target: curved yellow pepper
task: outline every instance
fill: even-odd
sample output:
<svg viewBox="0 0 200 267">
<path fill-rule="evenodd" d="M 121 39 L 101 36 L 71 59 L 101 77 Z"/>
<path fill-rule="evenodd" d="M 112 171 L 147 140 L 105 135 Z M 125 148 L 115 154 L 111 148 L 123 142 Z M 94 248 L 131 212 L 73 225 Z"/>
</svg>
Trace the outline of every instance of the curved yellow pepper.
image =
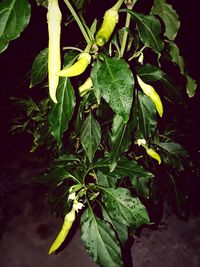
<svg viewBox="0 0 200 267">
<path fill-rule="evenodd" d="M 153 102 L 160 117 L 162 117 L 163 113 L 163 106 L 161 100 L 159 96 L 155 90 L 151 85 L 147 84 L 144 82 L 143 82 L 141 78 L 137 75 L 137 80 L 139 85 L 143 91 Z"/>
<path fill-rule="evenodd" d="M 144 139 L 138 139 L 137 142 L 138 146 L 143 146 L 145 149 L 147 154 L 151 157 L 158 161 L 159 164 L 161 164 L 161 160 L 160 156 L 156 151 L 151 148 L 148 148 L 146 144 L 146 140 Z"/>
<path fill-rule="evenodd" d="M 147 154 L 151 157 L 158 161 L 159 164 L 161 164 L 161 160 L 160 156 L 156 151 L 151 148 L 149 148 L 145 147 Z"/>
<path fill-rule="evenodd" d="M 65 77 L 70 77 L 77 76 L 83 73 L 86 69 L 89 64 L 90 64 L 91 60 L 91 56 L 90 54 L 86 52 L 82 52 L 79 56 L 78 59 L 73 65 L 58 72 L 57 73 L 58 76 Z"/>
<path fill-rule="evenodd" d="M 49 41 L 48 50 L 48 72 L 49 92 L 50 96 L 53 101 L 53 102 L 57 103 L 56 95 L 56 91 L 58 86 L 59 81 L 59 77 L 55 74 L 60 70 L 61 66 L 60 45 L 61 23 L 62 15 L 59 8 L 58 1 L 59 0 L 49 0 L 48 3 L 48 10 L 47 14 L 48 28 Z"/>
</svg>

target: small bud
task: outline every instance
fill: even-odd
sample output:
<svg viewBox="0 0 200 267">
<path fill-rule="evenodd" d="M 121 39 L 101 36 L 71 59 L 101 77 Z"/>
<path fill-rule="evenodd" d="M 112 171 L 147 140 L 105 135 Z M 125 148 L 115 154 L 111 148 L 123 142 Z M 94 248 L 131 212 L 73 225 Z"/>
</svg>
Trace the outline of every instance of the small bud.
<svg viewBox="0 0 200 267">
<path fill-rule="evenodd" d="M 142 145 L 146 145 L 146 140 L 144 139 L 138 139 L 137 142 L 138 146 Z"/>
</svg>

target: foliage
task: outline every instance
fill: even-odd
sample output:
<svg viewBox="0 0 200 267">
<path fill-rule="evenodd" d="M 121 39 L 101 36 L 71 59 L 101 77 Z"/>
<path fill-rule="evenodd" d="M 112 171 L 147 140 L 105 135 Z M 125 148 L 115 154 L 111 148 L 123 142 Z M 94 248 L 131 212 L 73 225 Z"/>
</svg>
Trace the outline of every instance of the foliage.
<svg viewBox="0 0 200 267">
<path fill-rule="evenodd" d="M 81 217 L 82 239 L 89 254 L 100 266 L 123 266 L 122 251 L 131 229 L 133 234 L 139 226 L 151 223 L 152 219 L 148 216 L 147 203 L 152 197 L 157 177 L 163 169 L 166 177 L 173 180 L 176 188 L 175 178 L 180 176 L 185 167 L 185 163 L 189 158 L 188 154 L 182 146 L 176 142 L 167 130 L 168 124 L 163 127 L 162 123 L 170 110 L 170 105 L 176 106 L 183 101 L 183 87 L 190 98 L 194 96 L 197 83 L 189 75 L 175 40 L 180 24 L 178 15 L 174 8 L 164 0 L 155 0 L 148 15 L 137 11 L 141 1 L 125 0 L 119 0 L 113 8 L 119 13 L 119 21 L 116 25 L 113 33 L 106 29 L 106 38 L 110 40 L 102 47 L 98 47 L 95 40 L 96 33 L 101 26 L 101 21 L 94 19 L 92 26 L 87 26 L 87 20 L 83 18 L 91 1 L 77 1 L 59 0 L 61 12 L 65 3 L 72 15 L 66 22 L 65 26 L 72 27 L 71 21 L 77 22 L 85 40 L 81 40 L 73 47 L 70 38 L 64 43 L 65 49 L 63 61 L 63 69 L 73 65 L 74 77 L 61 77 L 56 91 L 58 103 L 54 103 L 49 97 L 47 92 L 45 97 L 36 103 L 31 98 L 25 99 L 14 99 L 20 111 L 13 122 L 11 132 L 24 131 L 33 135 L 32 152 L 43 146 L 49 154 L 50 163 L 47 172 L 37 179 L 49 187 L 49 200 L 52 210 L 66 217 L 72 209 L 76 209 L 77 217 Z M 0 4 L 0 52 L 4 51 L 10 41 L 18 37 L 28 24 L 31 12 L 29 2 L 24 0 L 12 1 L 3 0 Z M 33 90 L 38 87 L 48 87 L 46 79 L 50 67 L 48 59 L 48 48 L 44 48 L 36 57 L 33 63 L 29 81 L 30 86 Z M 180 70 L 179 74 L 183 82 L 181 88 L 175 82 L 165 66 L 166 61 Z M 79 52 L 89 53 L 92 57 L 92 62 L 86 62 L 85 71 L 80 75 L 76 75 L 77 67 L 80 74 Z M 89 76 L 92 86 L 81 93 L 81 86 Z M 48 8 L 50 1 L 36 1 L 38 5 Z M 164 114 L 157 113 L 158 100 L 164 108 Z M 138 82 L 139 78 L 143 81 L 142 86 Z M 80 206 L 84 212 L 79 212 Z M 162 170 L 159 165 L 161 160 Z"/>
</svg>

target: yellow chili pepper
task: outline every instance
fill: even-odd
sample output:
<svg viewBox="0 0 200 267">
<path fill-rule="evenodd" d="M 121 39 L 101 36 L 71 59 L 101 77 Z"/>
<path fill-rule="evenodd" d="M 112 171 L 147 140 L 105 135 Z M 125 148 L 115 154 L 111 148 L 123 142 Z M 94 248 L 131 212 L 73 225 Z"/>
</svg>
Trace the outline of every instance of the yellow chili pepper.
<svg viewBox="0 0 200 267">
<path fill-rule="evenodd" d="M 80 202 L 78 202 L 75 191 L 69 195 L 68 200 L 73 200 L 73 205 L 71 211 L 65 216 L 63 225 L 57 237 L 49 250 L 49 254 L 50 254 L 57 250 L 61 245 L 64 241 L 68 234 L 75 220 L 76 214 L 74 214 L 84 207 L 84 205 Z"/>
<path fill-rule="evenodd" d="M 118 12 L 119 11 L 112 8 L 108 10 L 107 10 L 104 15 L 104 19 L 99 31 L 98 32 L 96 36 L 96 41 L 97 45 L 102 46 L 108 41 L 114 30 L 119 18 Z"/>
<path fill-rule="evenodd" d="M 105 12 L 103 22 L 96 36 L 96 41 L 97 45 L 102 46 L 108 41 L 112 34 L 114 30 L 117 23 L 118 23 L 119 17 L 118 11 L 124 1 L 125 0 L 118 0 L 114 6 Z"/>
<path fill-rule="evenodd" d="M 84 83 L 80 86 L 79 86 L 78 90 L 79 88 L 79 93 L 82 98 L 87 92 L 92 90 L 93 85 L 92 80 L 89 76 Z"/>
<path fill-rule="evenodd" d="M 91 56 L 90 54 L 86 52 L 82 52 L 79 56 L 78 59 L 73 65 L 58 72 L 57 73 L 58 76 L 65 77 L 70 77 L 77 76 L 83 73 L 86 69 L 89 64 L 90 64 L 91 60 Z"/>
<path fill-rule="evenodd" d="M 159 96 L 155 90 L 151 85 L 147 84 L 144 82 L 143 82 L 141 78 L 137 75 L 137 79 L 138 83 L 143 91 L 153 102 L 160 117 L 162 117 L 163 113 L 163 106 L 161 100 Z"/>
<path fill-rule="evenodd" d="M 161 164 L 161 160 L 160 156 L 156 151 L 151 148 L 149 148 L 145 147 L 147 154 L 151 157 L 158 161 L 159 164 Z"/>
<path fill-rule="evenodd" d="M 144 139 L 138 139 L 137 142 L 138 146 L 143 146 L 145 149 L 148 155 L 158 161 L 159 164 L 161 164 L 161 160 L 160 156 L 156 151 L 151 148 L 148 148 L 146 144 L 146 140 Z"/>
<path fill-rule="evenodd" d="M 69 232 L 70 228 L 71 230 L 72 225 L 75 220 L 75 210 L 73 206 L 71 210 L 66 216 L 65 215 L 64 222 L 62 228 L 54 242 L 49 250 L 49 254 L 50 254 L 57 250 L 61 245 L 64 241 Z"/>
<path fill-rule="evenodd" d="M 58 1 L 59 0 L 49 0 L 48 3 L 48 10 L 47 14 L 48 30 L 49 39 L 48 56 L 48 71 L 49 89 L 49 93 L 52 100 L 56 103 L 57 103 L 56 94 L 57 87 L 59 82 L 59 77 L 55 74 L 60 70 L 61 66 L 60 45 L 61 23 L 62 15 L 59 8 Z"/>
</svg>

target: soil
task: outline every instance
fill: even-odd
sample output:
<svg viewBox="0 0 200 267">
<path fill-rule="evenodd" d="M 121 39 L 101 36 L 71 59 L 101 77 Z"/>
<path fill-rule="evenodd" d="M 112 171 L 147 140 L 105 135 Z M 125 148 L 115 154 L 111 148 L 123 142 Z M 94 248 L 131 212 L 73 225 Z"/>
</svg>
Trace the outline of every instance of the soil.
<svg viewBox="0 0 200 267">
<path fill-rule="evenodd" d="M 43 170 L 38 167 L 34 159 L 21 159 L 19 154 L 18 157 L 11 155 L 6 155 L 9 159 L 1 172 L 0 187 L 1 185 L 0 206 L 0 249 L 1 253 L 0 262 L 0 266 L 5 267 L 63 267 L 67 266 L 72 267 L 93 267 L 97 266 L 86 253 L 80 237 L 80 232 L 79 227 L 70 241 L 57 253 L 52 255 L 48 255 L 48 250 L 59 230 L 62 224 L 62 219 L 51 215 L 45 201 L 45 190 L 43 186 L 34 182 L 32 178 Z M 156 228 L 148 227 L 144 227 L 136 236 L 130 251 L 132 252 L 129 258 L 127 255 L 127 266 L 140 267 L 200 267 L 200 217 L 191 216 L 187 221 L 181 221 L 166 208 L 162 219 Z"/>
</svg>

